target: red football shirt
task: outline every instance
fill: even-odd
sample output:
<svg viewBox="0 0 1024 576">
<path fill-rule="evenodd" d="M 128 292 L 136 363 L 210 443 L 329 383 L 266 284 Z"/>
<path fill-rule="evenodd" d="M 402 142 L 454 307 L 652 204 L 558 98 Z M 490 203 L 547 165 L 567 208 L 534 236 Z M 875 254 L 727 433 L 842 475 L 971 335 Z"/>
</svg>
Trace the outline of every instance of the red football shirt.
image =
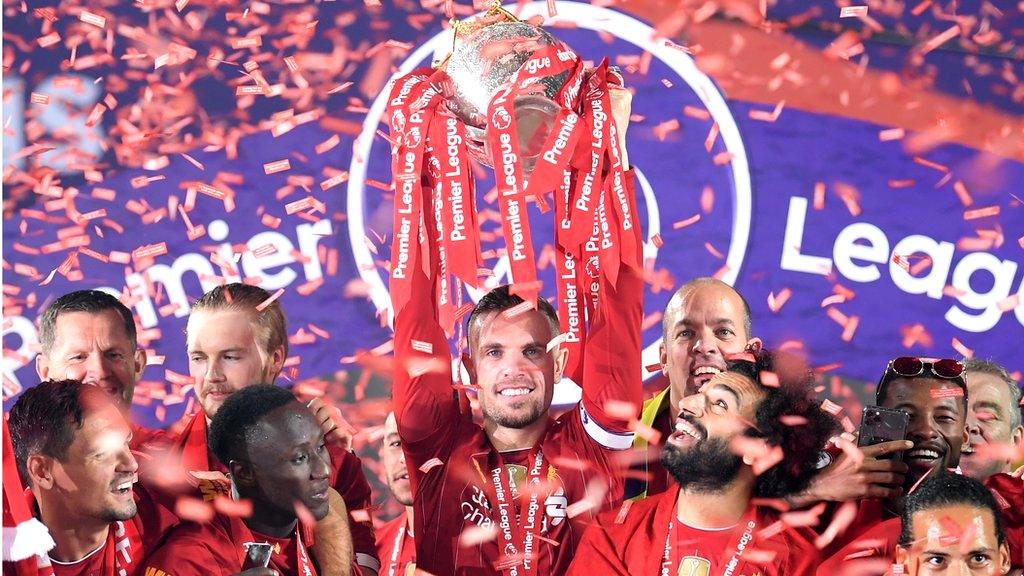
<svg viewBox="0 0 1024 576">
<path fill-rule="evenodd" d="M 388 522 L 376 530 L 378 551 L 382 564 L 380 576 L 412 576 L 415 570 L 416 562 L 416 554 L 414 537 L 409 525 L 407 515 L 403 514 Z"/>
<path fill-rule="evenodd" d="M 622 264 L 614 287 L 603 276 L 598 308 L 587 336 L 583 365 L 581 404 L 551 422 L 540 443 L 541 467 L 527 453 L 499 455 L 482 428 L 461 408 L 452 388 L 451 361 L 447 339 L 435 315 L 431 284 L 414 261 L 411 299 L 396 318 L 394 408 L 415 496 L 416 567 L 432 574 L 452 576 L 500 572 L 495 565 L 511 556 L 524 570 L 528 559 L 536 574 L 559 575 L 567 569 L 588 518 L 622 499 L 623 482 L 617 455 L 632 446 L 632 434 L 627 431 L 629 422 L 606 413 L 605 406 L 616 401 L 641 406 L 641 326 L 643 283 L 640 272 Z M 517 531 L 518 526 L 532 527 L 536 535 L 529 546 Z M 409 368 L 426 362 L 442 368 L 410 375 Z M 526 504 L 528 492 L 537 496 L 537 509 Z M 627 174 L 628 198 L 633 201 L 631 174 Z M 540 486 L 540 490 L 530 491 L 524 486 Z"/>
<path fill-rule="evenodd" d="M 356 563 L 378 571 L 380 566 L 377 556 L 372 524 L 369 519 L 357 521 L 352 517 L 351 512 L 358 510 L 369 510 L 372 502 L 371 489 L 363 471 L 361 461 L 355 454 L 328 442 L 327 447 L 331 463 L 330 484 L 342 497 L 350 514 L 349 521 Z M 200 411 L 194 415 L 178 437 L 174 439 L 170 452 L 172 460 L 180 461 L 183 470 L 212 470 L 226 473 L 227 469 L 207 448 L 207 424 L 204 412 Z M 164 464 L 158 464 L 161 469 L 167 468 Z"/>
<path fill-rule="evenodd" d="M 178 520 L 168 509 L 158 504 L 147 490 L 137 483 L 134 488 L 134 494 L 138 509 L 136 516 L 128 520 L 111 523 L 106 541 L 98 548 L 75 562 L 58 562 L 45 555 L 20 562 L 18 573 L 31 573 L 42 576 L 132 576 L 143 573 L 141 566 L 144 556 L 159 543 L 166 532 L 177 524 Z M 30 491 L 25 492 L 31 508 L 35 510 L 35 503 Z M 5 561 L 4 572 L 15 573 L 13 565 Z"/>
<path fill-rule="evenodd" d="M 751 509 L 736 526 L 722 530 L 708 530 L 685 525 L 676 519 L 678 486 L 674 485 L 669 491 L 638 501 L 630 502 L 627 510 L 613 510 L 602 515 L 587 531 L 566 576 L 716 576 L 731 574 L 736 576 L 760 574 L 764 576 L 813 576 L 818 566 L 818 554 L 812 543 L 813 533 L 808 530 L 783 527 L 773 511 L 761 508 Z M 666 551 L 671 526 L 672 548 Z"/>
<path fill-rule="evenodd" d="M 275 538 L 252 532 L 239 518 L 217 514 L 211 522 L 204 524 L 185 522 L 169 533 L 166 539 L 145 561 L 145 574 L 173 576 L 231 576 L 241 571 L 246 555 L 244 544 L 250 542 L 265 542 L 274 546 L 269 565 L 282 576 L 316 576 L 317 570 L 308 549 L 312 544 L 312 531 L 302 529 L 300 524 L 291 538 Z"/>
</svg>

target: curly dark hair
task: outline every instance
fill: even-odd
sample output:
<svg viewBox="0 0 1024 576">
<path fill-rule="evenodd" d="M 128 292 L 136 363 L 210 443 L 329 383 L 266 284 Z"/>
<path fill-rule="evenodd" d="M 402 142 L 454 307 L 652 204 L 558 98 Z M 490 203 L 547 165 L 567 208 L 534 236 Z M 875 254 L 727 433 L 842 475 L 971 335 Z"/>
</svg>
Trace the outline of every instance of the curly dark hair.
<svg viewBox="0 0 1024 576">
<path fill-rule="evenodd" d="M 727 371 L 738 373 L 760 384 L 766 395 L 756 410 L 755 427 L 747 431 L 747 435 L 765 439 L 769 445 L 782 447 L 784 459 L 757 477 L 753 496 L 764 498 L 779 498 L 802 491 L 817 472 L 817 464 L 821 450 L 838 429 L 838 422 L 832 415 L 822 410 L 814 389 L 813 374 L 802 360 L 789 354 L 762 350 L 755 355 L 755 362 L 739 359 L 728 362 Z M 797 417 L 787 424 L 782 421 L 784 416 Z"/>
<path fill-rule="evenodd" d="M 249 386 L 231 394 L 223 403 L 212 420 L 207 436 L 208 447 L 225 466 L 233 460 L 248 461 L 248 441 L 250 433 L 264 416 L 281 407 L 298 401 L 290 391 L 271 384 L 259 384 Z"/>
</svg>

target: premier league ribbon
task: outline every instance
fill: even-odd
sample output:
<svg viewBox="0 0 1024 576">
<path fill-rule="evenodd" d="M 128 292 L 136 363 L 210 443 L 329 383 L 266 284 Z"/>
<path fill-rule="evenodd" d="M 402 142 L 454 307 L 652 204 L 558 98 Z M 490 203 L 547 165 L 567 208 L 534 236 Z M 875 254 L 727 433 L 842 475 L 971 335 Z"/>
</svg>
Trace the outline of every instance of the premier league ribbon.
<svg viewBox="0 0 1024 576">
<path fill-rule="evenodd" d="M 389 102 L 395 207 L 391 262 L 391 294 L 395 314 L 410 300 L 409 267 L 422 249 L 431 251 L 431 257 L 419 259 L 435 282 L 435 302 L 442 324 L 450 335 L 457 309 L 451 276 L 476 287 L 482 262 L 474 180 L 470 171 L 469 141 L 476 155 L 482 146 L 472 130 L 484 134 L 487 158 L 494 167 L 502 232 L 514 282 L 513 291 L 527 301 L 535 301 L 539 290 L 528 205 L 532 198 L 544 212 L 551 197 L 554 205 L 558 300 L 565 346 L 569 349 L 568 376 L 578 376 L 586 327 L 596 310 L 602 275 L 614 286 L 620 264 L 639 268 L 636 209 L 626 192 L 625 174 L 618 148 L 618 131 L 612 115 L 611 90 L 622 82 L 604 59 L 595 70 L 585 70 L 580 57 L 560 41 L 538 46 L 500 89 L 496 90 L 476 122 L 485 123 L 486 130 L 469 129 L 459 114 L 458 91 L 442 65 L 438 70 L 419 69 L 395 81 Z M 547 101 L 555 107 L 547 118 L 551 129 L 534 132 L 532 138 L 544 138 L 538 149 L 535 141 L 523 141 L 517 115 L 517 103 L 547 93 L 548 78 L 561 78 L 561 88 Z M 527 172 L 521 144 L 531 149 L 533 167 Z M 484 28 L 500 17 L 489 12 Z"/>
</svg>

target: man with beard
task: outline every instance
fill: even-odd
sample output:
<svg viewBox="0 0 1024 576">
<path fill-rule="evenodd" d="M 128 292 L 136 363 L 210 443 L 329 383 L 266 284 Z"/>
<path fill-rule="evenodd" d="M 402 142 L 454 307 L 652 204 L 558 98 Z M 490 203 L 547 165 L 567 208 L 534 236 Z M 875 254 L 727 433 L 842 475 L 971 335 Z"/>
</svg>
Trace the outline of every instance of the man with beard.
<svg viewBox="0 0 1024 576">
<path fill-rule="evenodd" d="M 45 381 L 25 391 L 11 409 L 9 423 L 12 443 L 19 475 L 32 492 L 26 493 L 30 510 L 46 526 L 56 545 L 46 554 L 20 562 L 18 567 L 5 563 L 4 572 L 45 576 L 119 576 L 141 574 L 140 565 L 144 556 L 177 520 L 169 511 L 155 504 L 147 492 L 136 485 L 138 465 L 129 448 L 131 431 L 120 407 L 101 389 L 78 381 Z"/>
<path fill-rule="evenodd" d="M 586 532 L 568 576 L 614 575 L 621 576 L 692 574 L 696 575 L 761 574 L 768 576 L 801 576 L 814 574 L 818 562 L 811 531 L 786 525 L 773 510 L 754 503 L 754 499 L 778 499 L 802 489 L 814 473 L 818 447 L 822 445 L 837 426 L 835 420 L 821 410 L 813 394 L 813 376 L 800 362 L 784 361 L 761 350 L 753 360 L 729 360 L 724 371 L 716 374 L 695 394 L 684 397 L 674 430 L 662 450 L 662 462 L 677 482 L 669 491 L 637 501 L 628 502 L 619 510 L 603 514 Z"/>
<path fill-rule="evenodd" d="M 644 403 L 641 421 L 667 437 L 673 432 L 674 420 L 672 407 L 678 407 L 681 399 L 697 392 L 702 385 L 724 369 L 728 360 L 745 352 L 755 352 L 761 349 L 762 341 L 753 335 L 750 308 L 744 297 L 728 284 L 716 279 L 704 277 L 692 280 L 678 289 L 666 307 L 662 321 L 663 337 L 659 352 L 662 371 L 669 381 L 669 386 Z M 895 477 L 902 481 L 903 464 L 885 456 L 905 447 L 901 441 L 863 448 L 862 457 L 853 462 L 845 452 L 818 475 L 805 490 L 790 497 L 793 506 L 808 506 L 823 501 L 846 501 L 869 497 L 887 497 L 894 491 L 887 483 Z M 672 485 L 670 475 L 660 463 L 660 447 L 637 435 L 633 446 L 644 455 L 626 483 L 626 498 L 637 498 L 662 493 Z"/>
<path fill-rule="evenodd" d="M 390 521 L 376 531 L 378 552 L 383 564 L 382 574 L 389 576 L 411 576 L 415 571 L 414 517 L 413 500 L 409 475 L 394 413 L 390 412 L 386 418 L 381 453 L 381 457 L 386 483 L 394 499 L 404 507 L 404 513 Z"/>
<path fill-rule="evenodd" d="M 978 481 L 965 476 L 941 472 L 924 480 L 915 491 L 907 496 L 901 515 L 901 528 L 895 563 L 901 566 L 907 576 L 966 576 L 1000 576 L 1010 573 L 1010 550 L 1001 524 L 997 503 L 992 494 Z"/>
<path fill-rule="evenodd" d="M 227 472 L 227 468 L 207 447 L 207 428 L 223 403 L 235 393 L 252 385 L 275 382 L 288 355 L 286 319 L 278 301 L 265 305 L 271 295 L 261 288 L 239 283 L 217 287 L 205 294 L 193 305 L 186 330 L 190 374 L 195 382 L 196 397 L 201 408 L 190 420 L 171 448 L 171 460 L 186 472 L 201 471 Z M 371 492 L 358 457 L 347 449 L 330 441 L 326 446 L 331 455 L 330 485 L 344 498 L 349 510 L 368 510 L 371 503 Z M 364 575 L 375 574 L 379 567 L 371 523 L 349 517 L 349 521 L 357 559 Z M 192 477 L 207 498 L 215 492 L 218 483 Z M 331 540 L 324 534 L 319 534 L 323 542 Z"/>
<path fill-rule="evenodd" d="M 126 409 L 131 408 L 135 385 L 141 377 L 147 362 L 146 350 L 138 347 L 136 339 L 136 326 L 130 310 L 112 295 L 98 290 L 80 290 L 60 296 L 49 305 L 39 319 L 39 338 L 42 352 L 36 357 L 36 372 L 41 380 L 76 380 L 102 388 Z M 132 448 L 137 449 L 145 445 L 165 439 L 164 431 L 152 430 L 133 424 Z"/>
<path fill-rule="evenodd" d="M 463 360 L 482 412 L 482 426 L 474 422 L 471 413 L 463 412 L 452 388 L 451 358 L 447 339 L 438 319 L 433 281 L 423 274 L 420 250 L 409 263 L 410 299 L 395 319 L 395 363 L 394 404 L 399 433 L 412 479 L 417 569 L 437 575 L 460 576 L 494 573 L 560 575 L 568 568 L 587 516 L 620 500 L 623 487 L 616 456 L 631 446 L 630 414 L 638 414 L 641 403 L 641 371 L 642 269 L 621 263 L 614 284 L 607 274 L 600 274 L 600 295 L 588 330 L 583 358 L 581 403 L 554 421 L 549 414 L 555 383 L 560 379 L 568 357 L 558 338 L 560 327 L 556 312 L 546 300 L 525 301 L 506 286 L 493 289 L 479 301 L 468 319 L 468 355 Z M 616 89 L 612 91 L 612 115 L 622 135 L 629 118 L 628 91 Z M 631 214 L 636 214 L 633 174 L 627 171 L 624 186 Z M 638 249 L 634 260 L 641 263 L 639 225 L 620 232 L 632 235 Z"/>
<path fill-rule="evenodd" d="M 908 472 L 896 496 L 885 499 L 866 499 L 859 502 L 855 517 L 845 532 L 823 551 L 828 559 L 822 563 L 821 574 L 827 574 L 849 562 L 868 565 L 872 558 L 892 558 L 900 528 L 899 517 L 905 496 L 924 476 L 957 469 L 962 447 L 968 440 L 966 421 L 968 399 L 963 365 L 955 360 L 911 357 L 900 357 L 889 362 L 876 390 L 876 405 L 908 412 L 909 418 L 906 437 L 913 445 L 902 453 Z"/>
<path fill-rule="evenodd" d="M 753 336 L 750 309 L 745 299 L 729 285 L 715 278 L 703 277 L 689 281 L 677 290 L 665 308 L 662 321 L 663 336 L 659 351 L 663 374 L 670 384 L 658 394 L 644 402 L 641 421 L 667 437 L 673 432 L 676 410 L 685 396 L 696 394 L 702 385 L 724 369 L 729 358 L 745 351 L 758 351 L 762 340 Z M 626 481 L 626 498 L 650 496 L 662 493 L 671 487 L 670 473 L 660 464 L 660 446 L 648 443 L 645 437 L 636 436 L 633 447 L 646 453 L 637 474 Z"/>
<path fill-rule="evenodd" d="M 1024 428 L 1021 417 L 1021 390 L 1004 368 L 989 360 L 970 358 L 963 360 L 968 391 L 967 426 L 970 440 L 963 447 L 960 464 L 965 474 L 983 482 L 994 474 L 1012 472 L 1013 452 L 1019 460 L 1024 454 Z"/>
<path fill-rule="evenodd" d="M 309 524 L 299 522 L 303 515 L 307 522 L 325 520 L 332 506 L 340 506 L 345 515 L 343 500 L 329 500 L 330 461 L 319 422 L 310 409 L 297 401 L 290 392 L 272 385 L 253 385 L 234 393 L 220 405 L 208 431 L 210 450 L 229 467 L 232 494 L 251 502 L 252 512 L 244 517 L 218 513 L 207 523 L 186 522 L 174 529 L 163 544 L 146 561 L 146 574 L 165 574 L 171 576 L 228 576 L 240 572 L 246 563 L 246 543 L 265 543 L 271 546 L 269 565 L 280 576 L 313 576 L 317 570 L 308 549 L 315 544 Z M 347 556 L 338 560 L 341 565 L 351 565 L 351 537 L 346 530 L 334 550 L 344 551 Z"/>
</svg>

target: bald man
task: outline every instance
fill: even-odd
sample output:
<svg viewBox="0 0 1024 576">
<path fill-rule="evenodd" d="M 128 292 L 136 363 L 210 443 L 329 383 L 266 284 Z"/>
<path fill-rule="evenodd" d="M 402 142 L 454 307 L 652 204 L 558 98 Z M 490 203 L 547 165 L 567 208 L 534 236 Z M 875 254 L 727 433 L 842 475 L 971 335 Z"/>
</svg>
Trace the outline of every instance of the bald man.
<svg viewBox="0 0 1024 576">
<path fill-rule="evenodd" d="M 757 351 L 761 349 L 761 339 L 752 336 L 752 323 L 749 305 L 739 293 L 726 283 L 710 277 L 703 277 L 689 281 L 677 291 L 666 306 L 663 317 L 663 337 L 660 349 L 660 361 L 663 373 L 669 380 L 669 386 L 644 403 L 641 419 L 643 423 L 657 429 L 665 439 L 672 434 L 680 403 L 683 398 L 697 393 L 703 385 L 715 375 L 724 372 L 728 358 L 746 351 Z M 646 450 L 646 461 L 643 466 L 648 479 L 632 479 L 627 483 L 626 497 L 630 498 L 654 495 L 666 491 L 671 484 L 668 472 L 660 463 L 660 447 L 648 445 L 645 439 L 637 436 L 633 448 Z"/>
</svg>

